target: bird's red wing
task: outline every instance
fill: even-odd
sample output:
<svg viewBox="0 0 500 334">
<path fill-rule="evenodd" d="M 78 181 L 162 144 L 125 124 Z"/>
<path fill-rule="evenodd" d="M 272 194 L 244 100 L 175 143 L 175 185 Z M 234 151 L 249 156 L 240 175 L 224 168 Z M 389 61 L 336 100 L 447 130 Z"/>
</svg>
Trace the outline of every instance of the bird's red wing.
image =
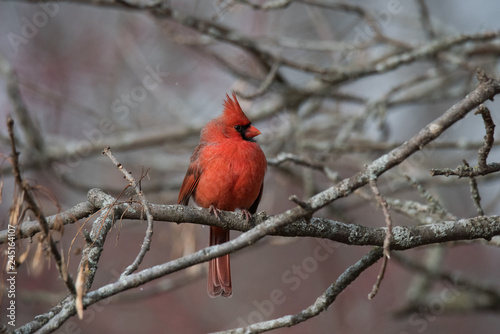
<svg viewBox="0 0 500 334">
<path fill-rule="evenodd" d="M 190 164 L 187 171 L 180 190 L 177 204 L 187 205 L 191 196 L 192 196 L 197 186 L 202 172 L 197 161 L 200 149 L 200 146 L 198 146 L 193 153 Z"/>
</svg>

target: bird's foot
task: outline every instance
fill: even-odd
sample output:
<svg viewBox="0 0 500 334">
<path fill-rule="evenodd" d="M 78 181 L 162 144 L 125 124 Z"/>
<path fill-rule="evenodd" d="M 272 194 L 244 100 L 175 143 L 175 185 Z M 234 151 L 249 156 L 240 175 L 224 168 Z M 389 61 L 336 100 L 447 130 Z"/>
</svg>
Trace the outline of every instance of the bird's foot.
<svg viewBox="0 0 500 334">
<path fill-rule="evenodd" d="M 220 219 L 219 218 L 219 214 L 222 213 L 222 210 L 219 209 L 212 205 L 210 205 L 209 210 L 209 212 L 214 214 L 216 218 Z"/>
<path fill-rule="evenodd" d="M 246 221 L 246 223 L 250 223 L 249 222 L 252 217 L 252 214 L 247 210 L 241 210 L 241 212 Z"/>
</svg>

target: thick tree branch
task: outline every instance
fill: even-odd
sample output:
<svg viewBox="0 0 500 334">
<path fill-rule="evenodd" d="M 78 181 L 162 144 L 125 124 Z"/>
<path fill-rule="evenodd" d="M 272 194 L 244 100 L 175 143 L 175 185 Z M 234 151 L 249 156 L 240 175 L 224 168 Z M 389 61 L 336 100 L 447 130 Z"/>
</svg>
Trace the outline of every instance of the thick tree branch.
<svg viewBox="0 0 500 334">
<path fill-rule="evenodd" d="M 61 224 L 65 225 L 74 223 L 79 220 L 90 216 L 98 210 L 89 202 L 82 202 L 67 210 L 51 216 L 46 217 L 48 227 L 50 230 L 54 229 L 56 224 Z M 17 227 L 16 234 L 16 239 L 30 238 L 41 231 L 40 225 L 38 221 L 26 221 Z M 7 230 L 0 231 L 0 245 L 6 242 L 8 237 Z"/>
<path fill-rule="evenodd" d="M 456 220 L 458 221 L 447 220 L 433 224 L 413 226 L 394 226 L 390 249 L 395 250 L 403 250 L 431 244 L 460 240 L 483 239 L 489 239 L 500 234 L 500 216 L 485 216 Z M 386 227 L 371 227 L 353 224 L 348 224 L 324 218 L 317 218 L 313 217 L 310 224 L 301 218 L 268 234 L 278 236 L 323 238 L 349 245 L 364 246 L 378 246 L 383 247 L 387 232 Z M 188 222 L 201 225 L 216 226 L 243 232 L 251 230 L 252 226 L 243 219 L 239 213 L 224 211 L 218 220 L 206 209 L 173 205 L 148 204 L 155 221 L 178 223 Z M 127 219 L 140 220 L 142 216 L 142 206 L 138 204 L 119 203 L 114 205 L 116 210 L 120 213 L 120 218 Z M 98 189 L 91 189 L 89 193 L 89 199 L 94 207 L 108 209 L 111 198 Z M 268 216 L 263 212 L 254 216 L 253 222 L 258 226 L 277 216 Z"/>
<path fill-rule="evenodd" d="M 500 234 L 500 216 L 485 216 L 456 220 L 458 221 L 447 220 L 433 224 L 413 226 L 394 226 L 391 240 L 390 249 L 395 250 L 403 250 L 435 243 L 483 238 L 488 239 Z M 361 225 L 343 223 L 324 218 L 312 217 L 309 224 L 304 219 L 299 219 L 268 234 L 270 235 L 294 237 L 312 237 L 328 239 L 349 245 L 366 246 L 378 246 L 383 247 L 387 232 L 385 227 L 379 227 L 375 228 Z M 188 222 L 201 225 L 216 226 L 243 232 L 251 230 L 252 226 L 243 219 L 240 214 L 232 212 L 223 212 L 218 219 L 206 209 L 173 205 L 167 205 L 149 204 L 150 211 L 155 221 L 178 223 Z M 120 218 L 138 220 L 142 219 L 142 205 L 135 203 L 118 203 L 113 205 L 120 214 Z M 92 207 L 106 209 L 116 200 L 97 189 L 91 189 L 88 195 Z M 253 222 L 258 226 L 277 216 L 269 216 L 263 212 L 254 216 Z M 26 224 L 31 227 L 32 223 L 28 222 L 21 226 Z M 34 233 L 35 229 L 31 228 L 29 232 Z M 74 222 L 69 219 L 67 223 Z"/>
</svg>

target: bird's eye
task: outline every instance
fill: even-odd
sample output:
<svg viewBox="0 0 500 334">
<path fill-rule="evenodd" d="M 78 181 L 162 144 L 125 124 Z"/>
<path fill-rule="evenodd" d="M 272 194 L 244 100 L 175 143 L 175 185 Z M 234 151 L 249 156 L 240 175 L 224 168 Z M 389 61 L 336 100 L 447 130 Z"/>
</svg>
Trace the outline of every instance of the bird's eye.
<svg viewBox="0 0 500 334">
<path fill-rule="evenodd" d="M 242 131 L 243 127 L 241 125 L 237 125 L 235 126 L 234 127 L 237 132 L 238 132 Z"/>
</svg>

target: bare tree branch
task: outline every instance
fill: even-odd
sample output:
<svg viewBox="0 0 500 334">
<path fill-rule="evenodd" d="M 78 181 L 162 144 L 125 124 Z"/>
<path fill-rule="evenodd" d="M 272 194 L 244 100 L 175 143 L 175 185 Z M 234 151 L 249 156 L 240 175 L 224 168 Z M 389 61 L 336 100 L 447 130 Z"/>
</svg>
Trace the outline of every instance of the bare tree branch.
<svg viewBox="0 0 500 334">
<path fill-rule="evenodd" d="M 475 177 L 471 176 L 469 179 L 470 190 L 472 199 L 476 208 L 476 213 L 477 211 L 478 216 L 483 216 L 484 212 L 481 206 L 481 197 L 479 193 L 478 185 Z M 465 159 L 463 160 L 464 166 L 469 167 L 468 163 Z"/>
<path fill-rule="evenodd" d="M 368 296 L 369 299 L 373 299 L 376 295 L 379 289 L 380 285 L 385 273 L 387 263 L 390 257 L 390 247 L 391 241 L 393 237 L 393 228 L 392 219 L 389 210 L 389 206 L 387 202 L 380 192 L 377 185 L 376 180 L 372 179 L 370 182 L 370 187 L 376 198 L 378 202 L 381 206 L 385 217 L 386 227 L 386 235 L 384 239 L 383 248 L 383 262 L 376 282 Z"/>
<path fill-rule="evenodd" d="M 464 294 L 469 294 L 473 292 L 479 293 L 477 296 L 470 296 L 470 301 L 464 296 L 454 303 L 453 301 L 443 300 L 447 304 L 445 308 L 448 313 L 483 310 L 497 310 L 500 306 L 500 290 L 495 286 L 490 283 L 456 273 L 452 273 L 442 269 L 432 268 L 400 254 L 395 254 L 395 261 L 410 270 L 415 271 L 424 275 L 429 279 L 433 281 L 439 280 L 451 283 Z M 429 308 L 425 296 L 423 296 L 418 301 L 410 303 L 396 312 L 396 316 L 403 316 L 417 312 L 428 312 Z"/>
<path fill-rule="evenodd" d="M 125 168 L 114 156 L 111 151 L 109 147 L 104 149 L 103 154 L 109 157 L 119 170 L 123 173 L 125 178 L 130 182 L 130 184 L 134 189 L 139 198 L 147 218 L 147 225 L 146 234 L 142 245 L 139 253 L 134 261 L 122 274 L 124 276 L 128 275 L 136 270 L 144 258 L 146 254 L 150 249 L 150 245 L 152 240 L 153 230 L 153 217 L 150 211 L 148 203 L 144 194 L 140 188 L 140 185 Z"/>
<path fill-rule="evenodd" d="M 430 244 L 469 239 L 483 238 L 487 240 L 500 233 L 499 216 L 482 216 L 454 221 L 446 220 L 431 224 L 415 226 L 394 226 L 390 249 L 395 250 L 403 250 Z M 312 217 L 310 225 L 304 220 L 298 219 L 280 228 L 270 232 L 269 235 L 297 237 L 309 237 L 324 238 L 350 245 L 383 247 L 387 232 L 385 227 L 374 228 L 366 226 L 339 222 L 324 218 Z M 218 219 L 206 209 L 173 205 L 148 204 L 154 220 L 172 223 L 183 223 L 187 221 L 191 223 L 212 226 L 217 226 L 243 232 L 251 231 L 252 226 L 243 219 L 240 214 L 226 211 Z M 140 204 L 118 202 L 113 198 L 98 189 L 91 189 L 87 197 L 94 207 L 106 210 L 112 205 L 121 219 L 141 220 L 142 216 Z M 258 226 L 281 216 L 269 216 L 263 212 L 254 216 L 253 222 Z"/>
<path fill-rule="evenodd" d="M 326 310 L 335 300 L 337 296 L 365 270 L 380 259 L 383 253 L 381 248 L 375 248 L 367 254 L 356 263 L 350 267 L 321 295 L 317 299 L 311 306 L 294 315 L 290 315 L 267 321 L 254 324 L 244 328 L 239 328 L 226 331 L 216 332 L 219 334 L 260 333 L 279 328 L 292 326 L 307 320 L 318 315 Z"/>
<path fill-rule="evenodd" d="M 491 150 L 492 146 L 494 142 L 494 133 L 495 125 L 491 117 L 491 114 L 488 108 L 481 104 L 475 112 L 474 115 L 481 114 L 483 119 L 486 132 L 484 139 L 484 143 L 483 147 L 479 150 L 478 155 L 478 164 L 481 169 L 487 168 L 487 158 Z"/>
<path fill-rule="evenodd" d="M 65 225 L 74 223 L 79 220 L 88 217 L 97 211 L 98 209 L 93 206 L 90 202 L 82 202 L 67 210 L 51 216 L 46 217 L 48 227 L 51 231 L 54 227 L 55 224 L 61 224 Z M 41 227 L 38 221 L 26 221 L 18 226 L 16 233 L 16 238 L 22 239 L 23 238 L 30 238 L 41 231 Z M 0 244 L 7 242 L 8 235 L 6 230 L 0 231 Z"/>
<path fill-rule="evenodd" d="M 13 172 L 17 186 L 23 191 L 22 196 L 28 207 L 33 213 L 36 216 L 39 223 L 42 234 L 41 242 L 46 242 L 50 251 L 54 258 L 62 280 L 64 282 L 70 293 L 74 295 L 76 292 L 74 283 L 70 275 L 68 274 L 66 266 L 55 242 L 52 237 L 50 228 L 44 214 L 34 198 L 32 193 L 33 189 L 27 181 L 22 178 L 18 159 L 19 153 L 16 149 L 16 143 L 13 130 L 14 124 L 13 119 L 9 117 L 7 120 L 7 125 L 9 134 L 11 141 L 11 155 Z"/>
<path fill-rule="evenodd" d="M 32 118 L 20 91 L 18 77 L 6 59 L 0 54 L 0 72 L 3 72 L 7 78 L 8 86 L 7 90 L 16 115 L 20 123 L 23 136 L 25 140 L 25 146 L 29 148 L 35 148 L 33 154 L 37 154 L 42 155 L 45 148 L 45 142 L 38 128 L 35 124 Z"/>
<path fill-rule="evenodd" d="M 441 170 L 439 169 L 431 169 L 431 176 L 443 175 L 447 176 L 454 175 L 461 177 L 466 177 L 473 178 L 478 176 L 482 176 L 500 171 L 500 163 L 487 163 L 487 158 L 494 142 L 494 131 L 495 125 L 491 117 L 490 111 L 482 104 L 480 104 L 477 111 L 473 114 L 480 114 L 482 115 L 486 131 L 486 134 L 483 145 L 479 150 L 478 155 L 478 166 L 474 167 L 470 167 L 465 161 L 463 166 L 459 166 L 454 170 L 447 168 Z"/>
</svg>

